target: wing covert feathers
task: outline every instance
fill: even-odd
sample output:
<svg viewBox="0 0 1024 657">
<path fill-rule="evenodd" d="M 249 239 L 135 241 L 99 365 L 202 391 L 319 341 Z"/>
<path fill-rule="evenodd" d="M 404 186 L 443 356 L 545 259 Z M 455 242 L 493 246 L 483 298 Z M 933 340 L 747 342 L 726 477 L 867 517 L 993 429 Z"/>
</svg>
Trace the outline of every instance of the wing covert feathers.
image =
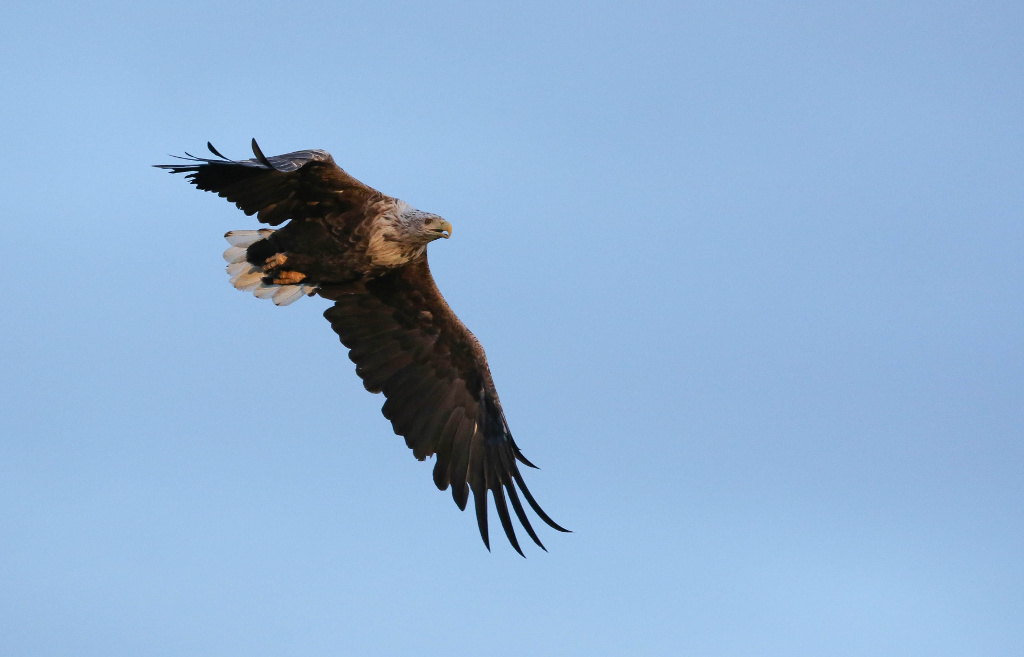
<svg viewBox="0 0 1024 657">
<path fill-rule="evenodd" d="M 490 491 L 502 528 L 513 548 L 522 556 L 508 504 L 531 539 L 544 549 L 528 518 L 519 493 L 546 524 L 559 531 L 568 531 L 550 519 L 537 504 L 522 478 L 517 462 L 526 463 L 512 437 L 500 407 L 481 346 L 449 308 L 433 282 L 425 258 L 404 268 L 372 280 L 321 288 L 318 293 L 336 303 L 323 314 L 348 350 L 368 391 L 383 391 L 387 398 L 382 411 L 419 460 L 435 454 L 433 481 L 441 491 L 451 487 L 454 501 L 464 511 L 472 491 L 480 535 L 488 548 L 487 496 Z"/>
</svg>

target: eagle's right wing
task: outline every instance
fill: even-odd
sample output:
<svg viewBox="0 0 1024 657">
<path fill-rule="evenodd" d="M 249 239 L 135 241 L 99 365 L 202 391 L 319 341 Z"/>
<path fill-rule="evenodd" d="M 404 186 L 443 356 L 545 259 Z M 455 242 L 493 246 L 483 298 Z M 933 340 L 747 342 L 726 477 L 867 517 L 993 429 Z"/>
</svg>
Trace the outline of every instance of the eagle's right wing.
<svg viewBox="0 0 1024 657">
<path fill-rule="evenodd" d="M 255 158 L 238 161 L 226 159 L 208 142 L 208 148 L 218 159 L 197 157 L 187 154 L 182 163 L 155 166 L 177 173 L 187 173 L 187 179 L 199 189 L 214 192 L 235 204 L 248 215 L 256 214 L 260 222 L 276 226 L 290 219 L 303 219 L 339 215 L 364 207 L 368 202 L 386 197 L 353 177 L 336 165 L 330 154 L 322 150 L 308 150 L 270 157 L 263 156 L 254 138 L 252 145 Z"/>
</svg>

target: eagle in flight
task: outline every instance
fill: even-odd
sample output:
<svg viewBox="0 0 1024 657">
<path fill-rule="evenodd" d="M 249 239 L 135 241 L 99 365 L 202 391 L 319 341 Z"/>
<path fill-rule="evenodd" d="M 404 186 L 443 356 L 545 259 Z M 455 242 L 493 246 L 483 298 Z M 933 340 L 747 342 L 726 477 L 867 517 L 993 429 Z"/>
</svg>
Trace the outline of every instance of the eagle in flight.
<svg viewBox="0 0 1024 657">
<path fill-rule="evenodd" d="M 518 490 L 541 519 L 556 530 L 566 532 L 543 511 L 526 486 L 516 461 L 534 468 L 517 447 L 501 407 L 482 346 L 448 306 L 432 278 L 427 261 L 427 244 L 452 234 L 450 222 L 368 187 L 342 170 L 325 150 L 305 150 L 267 158 L 253 139 L 253 160 L 229 160 L 207 143 L 215 158 L 181 157 L 182 162 L 155 166 L 185 176 L 198 189 L 217 193 L 270 228 L 232 231 L 224 235 L 230 245 L 224 254 L 233 287 L 285 306 L 306 295 L 318 295 L 335 303 L 324 314 L 346 348 L 367 390 L 387 397 L 381 411 L 420 461 L 436 454 L 432 477 L 440 491 L 451 487 L 455 503 L 464 511 L 471 490 L 481 537 L 489 550 L 486 491 L 490 491 L 504 531 L 513 548 L 522 556 L 506 500 L 533 541 L 544 549 L 526 514 Z"/>
</svg>

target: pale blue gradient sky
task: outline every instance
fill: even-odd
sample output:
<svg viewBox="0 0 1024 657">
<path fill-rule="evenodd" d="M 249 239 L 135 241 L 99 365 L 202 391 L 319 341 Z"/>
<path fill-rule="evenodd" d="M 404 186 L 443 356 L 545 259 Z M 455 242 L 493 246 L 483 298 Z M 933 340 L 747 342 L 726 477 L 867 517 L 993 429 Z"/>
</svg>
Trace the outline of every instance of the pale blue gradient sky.
<svg viewBox="0 0 1024 657">
<path fill-rule="evenodd" d="M 335 4 L 249 2 L 6 6 L 0 29 L 0 210 L 6 278 L 0 335 L 0 654 L 7 655 L 690 655 L 1021 655 L 1024 649 L 1024 10 L 1020 3 L 695 3 Z M 211 141 L 227 155 L 243 157 L 253 136 L 268 154 L 323 147 L 357 178 L 453 222 L 454 238 L 430 247 L 434 274 L 452 306 L 484 343 L 517 443 L 541 469 L 526 476 L 541 505 L 576 534 L 540 533 L 551 553 L 529 548 L 523 561 L 500 539 L 486 552 L 469 513 L 460 513 L 378 413 L 382 398 L 365 393 L 315 298 L 282 309 L 231 289 L 220 258 L 223 232 L 257 225 L 227 203 L 148 166 Z"/>
</svg>

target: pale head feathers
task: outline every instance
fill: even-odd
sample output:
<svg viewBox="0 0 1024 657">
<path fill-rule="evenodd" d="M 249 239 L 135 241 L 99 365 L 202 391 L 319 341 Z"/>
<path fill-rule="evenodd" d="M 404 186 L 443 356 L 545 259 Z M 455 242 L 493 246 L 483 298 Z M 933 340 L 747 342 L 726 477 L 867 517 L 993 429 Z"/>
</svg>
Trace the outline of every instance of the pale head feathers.
<svg viewBox="0 0 1024 657">
<path fill-rule="evenodd" d="M 451 224 L 438 215 L 418 210 L 398 199 L 394 204 L 384 210 L 374 221 L 371 230 L 367 253 L 374 265 L 385 267 L 394 267 L 404 265 L 424 252 L 428 243 L 442 237 L 450 237 L 452 230 Z"/>
</svg>

